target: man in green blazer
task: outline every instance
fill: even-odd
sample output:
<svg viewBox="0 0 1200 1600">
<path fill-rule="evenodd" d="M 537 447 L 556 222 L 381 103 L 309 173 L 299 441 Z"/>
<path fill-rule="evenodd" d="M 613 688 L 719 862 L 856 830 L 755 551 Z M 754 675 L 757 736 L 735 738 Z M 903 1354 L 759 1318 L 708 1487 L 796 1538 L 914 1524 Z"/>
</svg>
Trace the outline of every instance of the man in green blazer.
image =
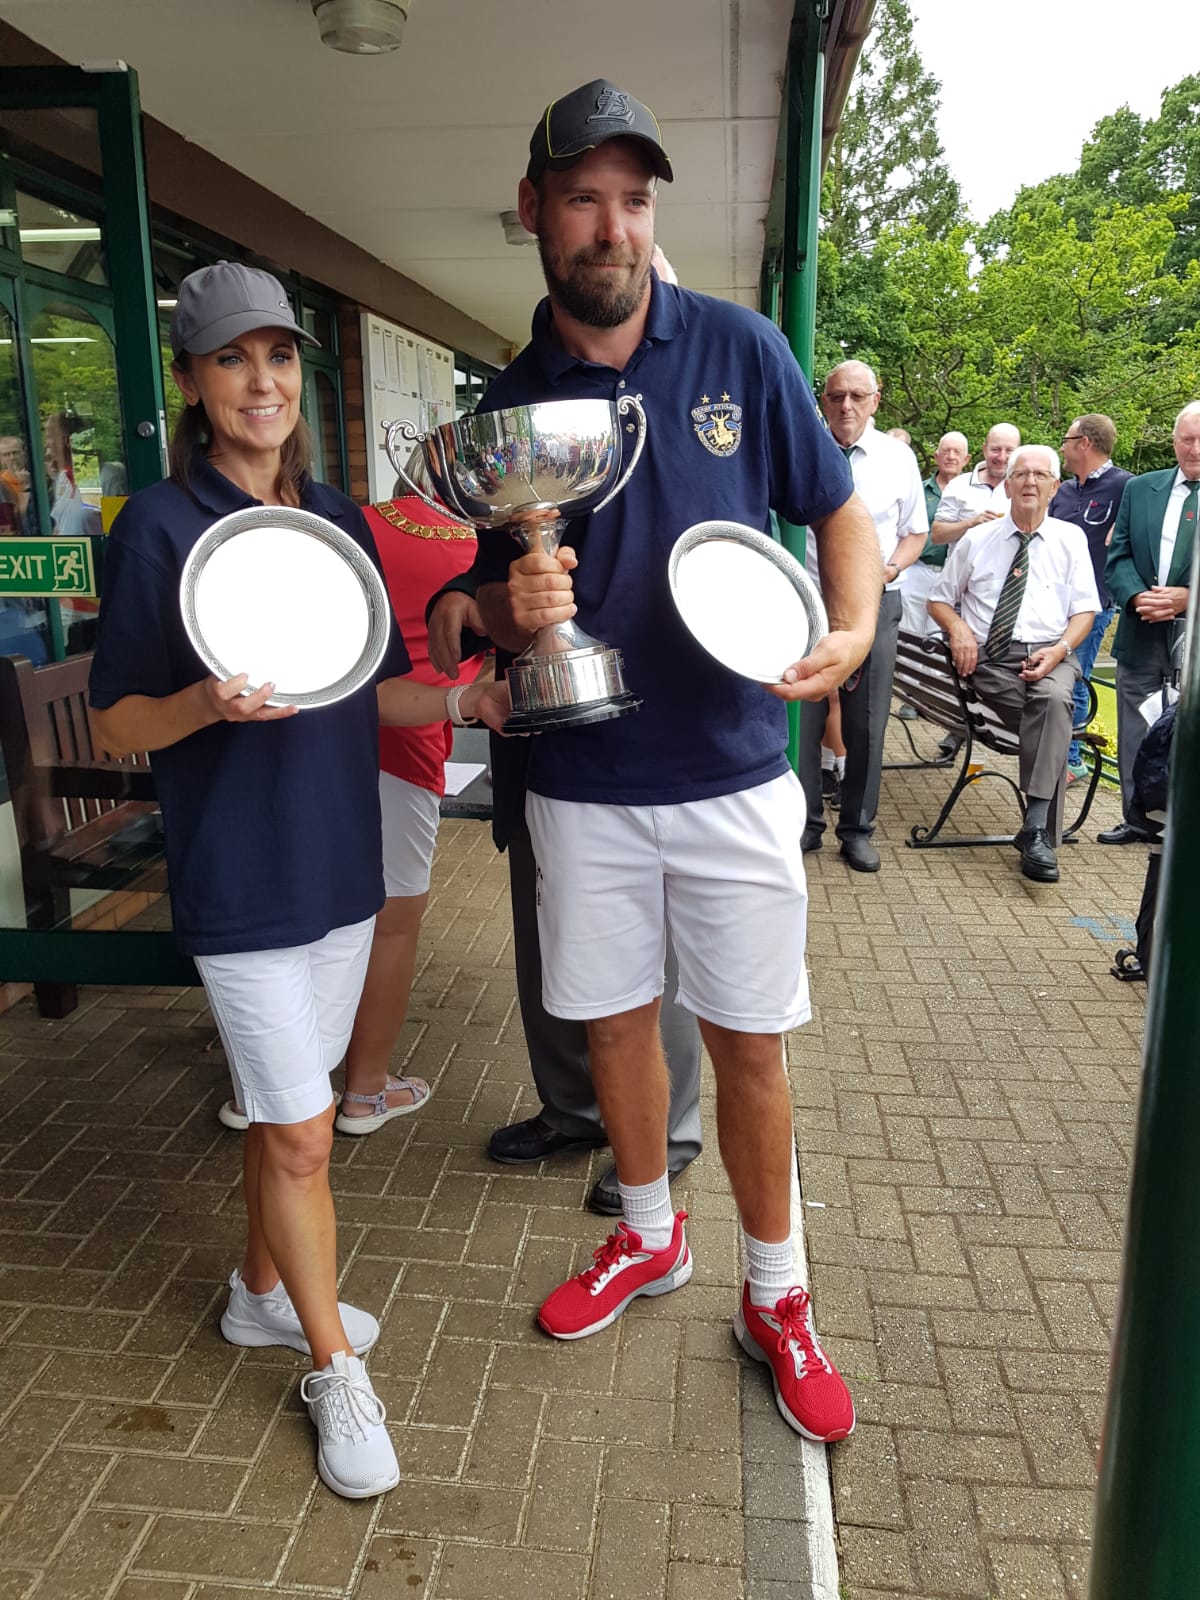
<svg viewBox="0 0 1200 1600">
<path fill-rule="evenodd" d="M 1173 670 L 1172 652 L 1188 605 L 1192 555 L 1200 506 L 1200 401 L 1191 402 L 1178 414 L 1172 438 L 1178 467 L 1137 476 L 1127 484 L 1114 528 L 1104 576 L 1120 614 L 1113 651 L 1117 661 L 1118 757 L 1124 819 L 1118 826 L 1097 835 L 1100 843 L 1121 844 L 1147 839 L 1130 821 L 1133 763 L 1148 726 L 1139 709 L 1145 699 L 1161 687 Z"/>
</svg>

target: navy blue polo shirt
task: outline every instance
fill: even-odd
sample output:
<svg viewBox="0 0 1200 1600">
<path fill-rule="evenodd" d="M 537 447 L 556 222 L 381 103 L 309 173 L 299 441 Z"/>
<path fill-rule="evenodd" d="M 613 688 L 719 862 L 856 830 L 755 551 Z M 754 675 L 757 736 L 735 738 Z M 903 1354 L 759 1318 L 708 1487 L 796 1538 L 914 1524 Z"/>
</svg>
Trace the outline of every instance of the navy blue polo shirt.
<svg viewBox="0 0 1200 1600">
<path fill-rule="evenodd" d="M 369 684 L 342 702 L 275 722 L 237 726 L 221 721 L 153 754 L 152 764 L 163 817 L 175 936 L 185 953 L 205 955 L 290 947 L 317 941 L 332 929 L 362 921 L 378 911 L 384 900 L 378 791 L 378 730 L 376 690 Z M 92 707 L 104 710 L 129 695 L 166 697 L 210 675 L 184 630 L 179 600 L 181 570 L 194 544 L 215 519 L 258 503 L 197 455 L 187 491 L 169 479 L 132 496 L 114 522 L 106 554 L 102 603 L 89 691 Z M 341 493 L 308 478 L 301 493 L 301 507 L 334 522 L 378 561 L 373 538 L 360 510 Z M 394 629 L 379 678 L 405 673 L 411 668 L 399 629 Z"/>
<path fill-rule="evenodd" d="M 1108 550 L 1106 542 L 1109 531 L 1114 525 L 1126 485 L 1133 474 L 1110 463 L 1103 470 L 1088 477 L 1082 485 L 1073 476 L 1063 481 L 1049 507 L 1049 515 L 1080 527 L 1087 539 L 1101 605 L 1106 610 L 1113 606 L 1113 597 L 1103 581 Z"/>
<path fill-rule="evenodd" d="M 764 688 L 722 667 L 696 643 L 674 610 L 667 579 L 669 553 L 678 536 L 696 522 L 723 518 L 764 530 L 771 509 L 795 524 L 808 524 L 838 510 L 854 492 L 849 467 L 820 417 L 812 393 L 784 337 L 766 318 L 743 307 L 668 285 L 651 275 L 652 294 L 644 337 L 622 372 L 569 356 L 553 336 L 549 302 L 543 299 L 534 316 L 531 343 L 488 388 L 480 410 L 552 400 L 640 395 L 647 418 L 646 448 L 623 491 L 602 512 L 572 521 L 565 538 L 580 556 L 573 578 L 578 625 L 623 652 L 627 687 L 644 702 L 638 712 L 606 723 L 544 732 L 529 741 L 528 788 L 551 798 L 635 805 L 680 803 L 741 791 L 787 772 L 787 707 Z M 509 534 L 499 529 L 481 534 L 475 581 L 503 581 L 519 549 Z"/>
</svg>

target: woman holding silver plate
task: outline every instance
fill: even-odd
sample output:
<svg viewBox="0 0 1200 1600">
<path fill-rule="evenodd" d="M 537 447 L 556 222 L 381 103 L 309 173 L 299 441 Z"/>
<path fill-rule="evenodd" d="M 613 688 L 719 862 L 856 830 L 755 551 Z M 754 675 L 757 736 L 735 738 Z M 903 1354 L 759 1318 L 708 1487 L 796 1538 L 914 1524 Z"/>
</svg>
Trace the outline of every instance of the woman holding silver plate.
<svg viewBox="0 0 1200 1600">
<path fill-rule="evenodd" d="M 337 1301 L 335 1222 L 328 1172 L 334 1113 L 328 1074 L 345 1052 L 365 974 L 375 915 L 383 902 L 378 785 L 378 723 L 409 725 L 479 717 L 498 728 L 508 704 L 503 686 L 439 688 L 399 680 L 410 664 L 398 629 L 372 653 L 360 680 L 340 681 L 335 695 L 287 694 L 257 673 L 214 673 L 185 622 L 179 592 L 189 557 L 215 524 L 240 512 L 256 526 L 273 507 L 277 529 L 325 527 L 376 584 L 378 558 L 368 527 L 354 503 L 308 474 L 308 435 L 300 412 L 300 339 L 314 342 L 294 318 L 281 285 L 266 273 L 224 261 L 185 278 L 172 318 L 173 377 L 188 404 L 172 436 L 170 478 L 133 496 L 113 525 L 89 696 L 98 742 L 114 756 L 151 750 L 164 825 L 176 939 L 196 960 L 242 1105 L 250 1119 L 243 1162 L 248 1242 L 220 1328 L 235 1345 L 286 1345 L 313 1358 L 300 1390 L 319 1435 L 317 1470 L 332 1490 L 355 1499 L 380 1494 L 398 1483 L 399 1467 L 362 1358 L 379 1334 L 374 1316 Z M 291 577 L 283 561 L 269 588 L 248 586 L 255 629 L 244 640 L 247 661 L 268 631 L 297 653 L 284 624 L 304 630 L 299 655 L 323 660 L 340 629 L 335 587 L 281 601 Z"/>
</svg>

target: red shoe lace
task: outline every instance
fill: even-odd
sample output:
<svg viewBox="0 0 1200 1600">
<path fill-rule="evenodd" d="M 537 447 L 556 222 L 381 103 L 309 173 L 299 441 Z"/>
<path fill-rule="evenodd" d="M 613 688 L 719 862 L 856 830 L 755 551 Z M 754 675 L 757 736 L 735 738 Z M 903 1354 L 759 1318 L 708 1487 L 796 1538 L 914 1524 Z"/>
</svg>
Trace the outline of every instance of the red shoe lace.
<svg viewBox="0 0 1200 1600">
<path fill-rule="evenodd" d="M 780 1323 L 777 1345 L 778 1353 L 785 1355 L 791 1343 L 799 1345 L 806 1367 L 810 1357 L 820 1363 L 828 1373 L 833 1370 L 819 1343 L 812 1323 L 810 1295 L 798 1286 L 792 1288 L 785 1297 L 777 1302 L 775 1311 Z"/>
<path fill-rule="evenodd" d="M 585 1269 L 580 1275 L 581 1279 L 591 1286 L 601 1274 L 617 1266 L 622 1256 L 629 1256 L 632 1252 L 631 1240 L 627 1234 L 615 1232 L 608 1236 L 604 1243 L 593 1252 L 593 1265 Z"/>
</svg>

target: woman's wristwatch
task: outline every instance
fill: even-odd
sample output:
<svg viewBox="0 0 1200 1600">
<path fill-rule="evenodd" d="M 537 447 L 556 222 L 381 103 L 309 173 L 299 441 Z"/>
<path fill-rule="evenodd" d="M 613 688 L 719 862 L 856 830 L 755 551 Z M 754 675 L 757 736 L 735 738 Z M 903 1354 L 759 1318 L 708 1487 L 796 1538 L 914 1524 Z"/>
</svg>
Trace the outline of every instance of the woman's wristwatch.
<svg viewBox="0 0 1200 1600">
<path fill-rule="evenodd" d="M 467 727 L 476 725 L 480 719 L 476 717 L 465 717 L 461 714 L 460 707 L 461 699 L 471 685 L 454 685 L 447 690 L 445 698 L 446 714 L 454 727 Z"/>
</svg>

